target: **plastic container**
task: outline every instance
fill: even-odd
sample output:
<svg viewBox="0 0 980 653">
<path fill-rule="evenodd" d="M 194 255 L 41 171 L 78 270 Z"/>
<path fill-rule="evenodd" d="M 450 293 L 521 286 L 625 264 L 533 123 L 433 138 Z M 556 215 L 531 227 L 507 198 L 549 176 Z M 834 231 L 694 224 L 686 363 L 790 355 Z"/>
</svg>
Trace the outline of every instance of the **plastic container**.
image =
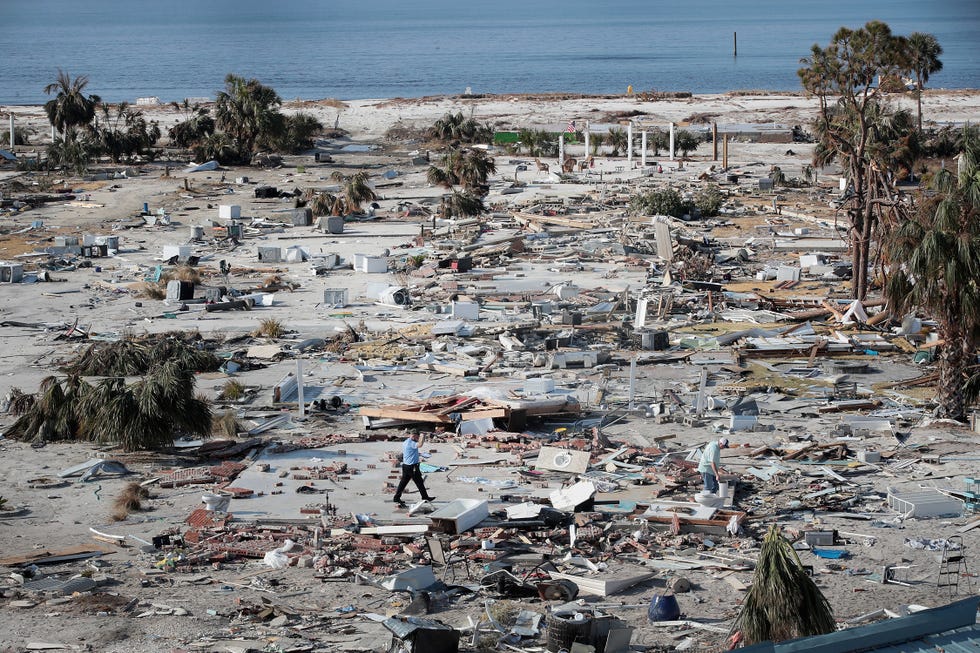
<svg viewBox="0 0 980 653">
<path fill-rule="evenodd" d="M 648 611 L 648 617 L 651 622 L 670 621 L 677 620 L 680 616 L 680 608 L 675 596 L 671 594 L 665 594 L 661 595 L 655 595 L 652 599 Z"/>
<path fill-rule="evenodd" d="M 719 488 L 717 493 L 719 497 L 723 499 L 729 496 L 730 487 L 728 482 L 719 481 L 718 485 Z"/>
</svg>

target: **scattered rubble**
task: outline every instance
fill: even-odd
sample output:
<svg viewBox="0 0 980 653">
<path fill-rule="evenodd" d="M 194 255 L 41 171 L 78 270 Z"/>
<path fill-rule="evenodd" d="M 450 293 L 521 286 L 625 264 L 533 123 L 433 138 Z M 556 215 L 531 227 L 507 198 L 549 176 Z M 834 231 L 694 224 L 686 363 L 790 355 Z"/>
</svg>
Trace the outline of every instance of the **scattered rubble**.
<svg viewBox="0 0 980 653">
<path fill-rule="evenodd" d="M 940 601 L 973 583 L 965 553 L 977 546 L 980 486 L 974 427 L 932 421 L 932 363 L 942 345 L 927 315 L 892 321 L 881 300 L 846 300 L 847 250 L 834 223 L 839 180 L 828 172 L 776 186 L 793 171 L 748 159 L 726 168 L 709 157 L 638 163 L 602 156 L 560 173 L 535 167 L 533 158 L 500 152 L 483 219 L 443 218 L 418 156 L 390 148 L 349 155 L 340 150 L 231 184 L 217 169 L 184 174 L 182 191 L 76 237 L 54 230 L 48 211 L 90 193 L 17 194 L 7 215 L 26 246 L 0 274 L 32 311 L 12 308 L 0 323 L 6 336 L 31 342 L 25 367 L 56 367 L 83 378 L 140 376 L 163 360 L 187 359 L 199 390 L 229 416 L 230 433 L 206 440 L 180 433 L 158 452 L 74 449 L 78 463 L 57 458 L 43 430 L 0 445 L 46 459 L 11 483 L 17 510 L 0 509 L 0 528 L 72 519 L 70 501 L 95 502 L 105 517 L 81 516 L 53 541 L 5 536 L 3 610 L 140 620 L 148 635 L 139 645 L 179 650 L 398 650 L 720 650 L 752 576 L 765 527 L 778 523 L 847 626 L 877 605 Z M 320 221 L 296 200 L 339 165 L 396 170 L 398 180 L 367 214 Z M 429 431 L 421 466 L 434 501 L 391 502 L 400 471 L 401 442 L 412 428 Z M 678 217 L 637 214 L 630 198 L 668 186 L 688 200 L 709 187 L 720 203 L 712 216 L 693 208 Z M 703 445 L 721 434 L 729 439 L 719 494 L 705 497 L 698 465 Z M 129 483 L 139 503 L 111 523 L 106 503 Z M 3 406 L 14 417 L 32 410 L 26 382 Z M 78 648 L 87 644 L 36 641 L 28 649 Z M 297 164 L 319 171 L 300 178 Z"/>
</svg>

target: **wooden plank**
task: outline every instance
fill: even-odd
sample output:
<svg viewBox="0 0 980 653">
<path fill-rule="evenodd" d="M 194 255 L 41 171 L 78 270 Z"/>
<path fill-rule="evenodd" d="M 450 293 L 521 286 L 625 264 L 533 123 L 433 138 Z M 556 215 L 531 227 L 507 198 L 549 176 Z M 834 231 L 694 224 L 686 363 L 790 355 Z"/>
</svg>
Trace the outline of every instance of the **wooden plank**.
<svg viewBox="0 0 980 653">
<path fill-rule="evenodd" d="M 745 591 L 748 589 L 748 585 L 747 585 L 733 575 L 728 575 L 724 577 L 724 581 L 737 591 Z"/>
<path fill-rule="evenodd" d="M 439 423 L 443 423 L 447 424 L 452 422 L 449 417 L 430 412 L 425 412 L 406 410 L 381 406 L 383 407 L 360 407 L 358 414 L 362 416 L 377 418 L 393 419 L 409 421 Z"/>
<path fill-rule="evenodd" d="M 977 518 L 963 526 L 959 527 L 956 532 L 960 534 L 967 532 L 975 528 L 980 525 L 980 518 Z"/>
<path fill-rule="evenodd" d="M 32 563 L 43 564 L 47 558 L 58 558 L 78 556 L 83 557 L 91 557 L 114 552 L 114 548 L 90 544 L 84 544 L 58 549 L 43 549 L 4 558 L 0 558 L 0 566 L 14 567 Z"/>
<path fill-rule="evenodd" d="M 590 221 L 576 220 L 559 216 L 549 216 L 520 212 L 515 212 L 513 215 L 516 220 L 523 223 L 537 223 L 550 224 L 580 229 L 593 229 L 596 225 Z"/>
<path fill-rule="evenodd" d="M 464 420 L 493 419 L 503 419 L 507 417 L 509 413 L 509 410 L 505 408 L 485 408 L 461 413 L 461 418 Z"/>
<path fill-rule="evenodd" d="M 479 373 L 477 368 L 469 368 L 447 364 L 431 363 L 419 364 L 419 368 L 448 374 L 460 377 L 475 376 Z"/>
</svg>

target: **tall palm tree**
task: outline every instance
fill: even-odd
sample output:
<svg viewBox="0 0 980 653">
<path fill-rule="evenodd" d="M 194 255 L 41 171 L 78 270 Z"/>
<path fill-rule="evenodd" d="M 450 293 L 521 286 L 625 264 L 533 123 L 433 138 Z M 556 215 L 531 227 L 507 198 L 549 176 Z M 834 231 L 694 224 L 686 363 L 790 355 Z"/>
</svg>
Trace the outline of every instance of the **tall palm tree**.
<svg viewBox="0 0 980 653">
<path fill-rule="evenodd" d="M 929 79 L 930 75 L 942 71 L 943 63 L 938 57 L 943 54 L 943 49 L 933 35 L 916 31 L 907 38 L 907 45 L 908 65 L 915 77 L 916 83 L 917 115 L 918 132 L 922 132 L 922 92 L 925 84 Z"/>
<path fill-rule="evenodd" d="M 836 626 L 830 605 L 812 579 L 805 571 L 796 552 L 780 533 L 776 525 L 771 525 L 766 535 L 759 554 L 752 585 L 731 629 L 738 639 L 747 644 L 769 641 L 777 642 L 790 639 L 834 632 Z"/>
<path fill-rule="evenodd" d="M 269 137 L 276 127 L 285 128 L 278 109 L 282 102 L 275 90 L 262 84 L 256 79 L 247 79 L 229 73 L 225 79 L 225 89 L 217 93 L 216 106 L 216 123 L 218 128 L 227 132 L 237 140 L 242 150 L 247 153 L 253 153 L 257 140 L 264 135 Z"/>
<path fill-rule="evenodd" d="M 72 79 L 68 73 L 59 70 L 56 81 L 44 87 L 44 93 L 48 95 L 56 93 L 55 97 L 45 103 L 44 108 L 50 122 L 60 133 L 65 134 L 70 128 L 88 125 L 94 119 L 96 106 L 101 102 L 100 96 L 92 95 L 85 96 L 84 92 L 89 81 L 87 76 L 82 75 Z"/>
<path fill-rule="evenodd" d="M 903 221 L 894 231 L 887 244 L 889 259 L 894 263 L 886 285 L 886 294 L 893 312 L 901 313 L 922 309 L 935 319 L 944 340 L 939 360 L 938 407 L 941 416 L 964 420 L 969 398 L 964 390 L 967 376 L 976 366 L 976 353 L 980 338 L 980 139 L 974 134 L 961 154 L 958 174 L 944 169 L 935 176 L 932 186 L 935 194 L 923 200 L 916 215 Z"/>
</svg>

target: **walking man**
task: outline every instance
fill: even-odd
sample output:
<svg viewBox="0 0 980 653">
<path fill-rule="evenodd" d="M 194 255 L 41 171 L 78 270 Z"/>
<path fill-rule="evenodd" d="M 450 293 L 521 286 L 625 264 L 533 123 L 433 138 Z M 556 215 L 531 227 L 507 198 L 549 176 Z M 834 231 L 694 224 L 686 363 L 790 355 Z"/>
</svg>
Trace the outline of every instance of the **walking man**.
<svg viewBox="0 0 980 653">
<path fill-rule="evenodd" d="M 711 441 L 705 446 L 700 459 L 698 470 L 702 475 L 704 483 L 704 491 L 716 494 L 719 488 L 718 482 L 718 478 L 720 474 L 720 449 L 727 448 L 729 444 L 728 439 L 723 437 L 715 441 Z"/>
<path fill-rule="evenodd" d="M 393 499 L 395 503 L 402 507 L 406 506 L 401 497 L 409 481 L 413 480 L 423 500 L 432 501 L 436 497 L 430 497 L 424 485 L 424 481 L 420 469 L 420 458 L 419 447 L 423 446 L 426 437 L 414 431 L 403 443 L 402 466 L 401 478 Z"/>
</svg>

